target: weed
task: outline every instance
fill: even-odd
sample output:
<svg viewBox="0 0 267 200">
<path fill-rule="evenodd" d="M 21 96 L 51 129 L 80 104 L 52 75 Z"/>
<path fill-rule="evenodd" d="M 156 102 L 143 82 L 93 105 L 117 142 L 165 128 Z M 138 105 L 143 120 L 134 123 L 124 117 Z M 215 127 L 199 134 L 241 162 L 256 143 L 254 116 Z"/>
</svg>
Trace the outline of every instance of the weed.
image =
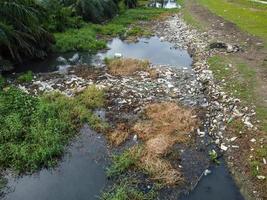
<svg viewBox="0 0 267 200">
<path fill-rule="evenodd" d="M 33 75 L 32 71 L 27 71 L 27 72 L 21 75 L 17 78 L 17 81 L 21 83 L 28 83 L 32 81 L 33 79 Z"/>
<path fill-rule="evenodd" d="M 113 18 L 112 20 L 105 24 L 100 25 L 88 24 L 83 27 L 79 29 L 70 29 L 62 33 L 55 33 L 56 44 L 53 48 L 57 51 L 63 52 L 80 50 L 81 51 L 88 51 L 94 53 L 102 49 L 106 48 L 106 40 L 97 40 L 97 35 L 100 35 L 102 38 L 119 36 L 122 37 L 128 35 L 124 35 L 127 31 L 128 27 L 133 25 L 133 28 L 129 30 L 128 34 L 132 36 L 150 35 L 149 31 L 146 30 L 134 25 L 139 21 L 148 21 L 154 19 L 161 14 L 167 12 L 173 12 L 173 11 L 162 9 L 147 8 L 143 7 L 141 7 L 134 9 L 128 9 L 121 12 L 119 16 Z"/>
<path fill-rule="evenodd" d="M 5 79 L 1 74 L 0 77 L 0 89 L 2 89 L 4 87 L 5 83 Z"/>
<path fill-rule="evenodd" d="M 75 98 L 71 97 L 67 97 L 59 93 L 52 93 L 44 95 L 39 98 L 31 96 L 15 88 L 11 87 L 3 91 L 0 91 L 0 118 L 2 125 L 0 132 L 0 167 L 5 168 L 11 168 L 19 172 L 32 171 L 39 169 L 41 167 L 48 167 L 56 163 L 56 159 L 62 155 L 65 146 L 74 135 L 83 122 L 88 122 L 91 126 L 96 128 L 103 127 L 100 119 L 93 114 L 92 109 L 103 104 L 103 94 L 95 89 L 87 89 L 82 97 Z M 90 97 L 89 92 L 94 94 L 94 99 L 89 101 L 80 101 L 85 97 Z M 94 100 L 98 100 L 101 102 L 97 104 Z"/>
<path fill-rule="evenodd" d="M 114 155 L 112 159 L 112 164 L 107 170 L 107 174 L 109 177 L 116 176 L 121 174 L 131 167 L 135 165 L 135 164 L 138 160 L 140 156 L 141 150 L 141 148 L 133 148 L 135 149 L 130 149 L 123 152 L 122 154 L 118 155 Z"/>
<path fill-rule="evenodd" d="M 209 151 L 210 160 L 215 163 L 218 164 L 220 164 L 220 161 L 218 160 L 218 156 L 216 151 L 214 150 L 210 150 L 212 151 Z"/>
<path fill-rule="evenodd" d="M 137 188 L 137 185 L 140 181 L 133 179 L 123 179 L 125 180 L 120 180 L 120 183 L 114 185 L 108 192 L 104 192 L 101 197 L 101 200 L 153 200 L 156 196 L 157 194 L 154 188 L 147 192 L 144 192 Z"/>
<path fill-rule="evenodd" d="M 87 87 L 79 96 L 78 94 L 78 100 L 89 109 L 95 108 L 99 108 L 104 106 L 104 91 L 99 89 L 95 86 L 95 85 Z"/>
<path fill-rule="evenodd" d="M 105 41 L 96 39 L 96 33 L 92 25 L 91 26 L 90 24 L 80 29 L 70 29 L 62 33 L 56 33 L 55 36 L 56 40 L 55 49 L 58 51 L 62 52 L 75 51 L 79 50 L 80 51 L 88 51 L 94 53 L 98 51 L 99 50 L 106 48 L 106 43 Z"/>
</svg>

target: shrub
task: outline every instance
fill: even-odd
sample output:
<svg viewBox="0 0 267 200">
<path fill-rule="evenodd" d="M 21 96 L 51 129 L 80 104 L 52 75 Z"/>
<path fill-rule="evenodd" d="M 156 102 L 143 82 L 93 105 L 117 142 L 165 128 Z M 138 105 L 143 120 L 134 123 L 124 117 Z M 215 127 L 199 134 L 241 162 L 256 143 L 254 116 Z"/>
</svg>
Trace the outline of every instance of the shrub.
<svg viewBox="0 0 267 200">
<path fill-rule="evenodd" d="M 29 71 L 21 75 L 17 78 L 17 81 L 23 83 L 28 83 L 32 81 L 33 79 L 33 75 L 32 71 Z"/>
</svg>

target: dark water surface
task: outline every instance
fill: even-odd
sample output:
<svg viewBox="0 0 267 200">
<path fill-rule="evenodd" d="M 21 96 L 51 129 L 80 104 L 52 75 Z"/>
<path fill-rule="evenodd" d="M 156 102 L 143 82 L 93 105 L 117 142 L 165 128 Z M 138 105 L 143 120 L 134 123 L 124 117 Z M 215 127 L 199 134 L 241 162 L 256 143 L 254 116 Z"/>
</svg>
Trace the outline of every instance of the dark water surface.
<svg viewBox="0 0 267 200">
<path fill-rule="evenodd" d="M 17 179 L 9 177 L 9 181 L 8 185 L 10 192 L 3 198 L 7 200 L 90 200 L 97 199 L 101 191 L 105 187 L 107 180 L 105 176 L 105 169 L 107 165 L 107 151 L 105 142 L 101 135 L 94 132 L 86 125 L 81 131 L 81 133 L 77 139 L 72 145 L 69 150 L 69 154 L 65 156 L 63 160 L 56 169 L 49 170 L 45 169 L 41 170 L 38 174 L 30 175 L 26 175 Z"/>
<path fill-rule="evenodd" d="M 221 164 L 217 166 L 214 166 L 210 168 L 211 172 L 211 174 L 204 176 L 203 177 L 200 181 L 197 186 L 189 195 L 185 195 L 177 199 L 180 200 L 244 200 L 244 199 L 240 193 L 240 192 L 232 178 L 228 170 L 224 161 L 221 161 Z"/>
<path fill-rule="evenodd" d="M 36 73 L 49 72 L 58 71 L 58 70 L 67 68 L 70 64 L 97 64 L 106 57 L 114 57 L 116 53 L 120 53 L 123 57 L 128 58 L 145 59 L 149 60 L 152 64 L 162 64 L 171 65 L 179 67 L 190 67 L 192 63 L 192 59 L 186 50 L 178 49 L 174 49 L 172 44 L 168 42 L 163 42 L 157 37 L 152 37 L 150 38 L 141 38 L 138 42 L 134 43 L 128 43 L 118 38 L 114 39 L 108 43 L 108 48 L 110 49 L 105 52 L 94 55 L 87 52 L 76 52 L 60 53 L 49 55 L 45 60 L 41 60 L 31 61 L 25 62 L 16 67 L 16 72 L 24 72 L 30 70 Z M 78 59 L 73 61 L 69 61 L 78 54 Z M 63 57 L 65 61 L 61 61 Z M 61 57 L 61 59 L 58 58 Z"/>
<path fill-rule="evenodd" d="M 113 39 L 108 45 L 110 49 L 105 54 L 98 54 L 103 57 L 114 57 L 115 53 L 120 53 L 124 57 L 130 58 L 145 59 L 149 60 L 151 63 L 155 64 L 170 65 L 178 67 L 190 67 L 192 63 L 192 59 L 186 50 L 180 49 L 175 49 L 171 43 L 165 41 L 161 41 L 159 37 L 153 37 L 149 38 L 144 38 L 140 39 L 137 43 L 128 43 L 123 41 L 118 38 Z"/>
</svg>

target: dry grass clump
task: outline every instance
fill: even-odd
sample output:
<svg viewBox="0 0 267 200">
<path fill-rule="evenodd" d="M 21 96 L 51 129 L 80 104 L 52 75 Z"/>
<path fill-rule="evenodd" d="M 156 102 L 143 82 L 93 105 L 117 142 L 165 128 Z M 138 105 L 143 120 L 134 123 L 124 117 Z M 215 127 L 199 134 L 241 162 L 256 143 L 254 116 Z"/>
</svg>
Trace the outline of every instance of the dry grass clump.
<svg viewBox="0 0 267 200">
<path fill-rule="evenodd" d="M 113 75 L 118 76 L 127 76 L 132 75 L 136 72 L 141 71 L 149 72 L 147 73 L 151 74 L 151 77 L 156 77 L 156 73 L 154 69 L 150 68 L 150 66 L 149 61 L 145 60 L 141 60 L 129 58 L 122 58 L 118 59 L 112 59 L 107 61 L 107 64 L 109 72 Z"/>
<path fill-rule="evenodd" d="M 108 140 L 112 145 L 117 146 L 121 145 L 122 143 L 126 141 L 126 140 L 129 136 L 129 131 L 126 125 L 124 124 L 118 124 L 116 128 L 117 129 L 115 129 L 111 132 L 109 133 L 107 139 L 108 137 Z"/>
<path fill-rule="evenodd" d="M 183 179 L 180 171 L 176 169 L 173 168 L 169 161 L 159 157 L 156 154 L 146 153 L 145 150 L 141 156 L 140 161 L 137 165 L 141 168 L 147 172 L 148 172 L 152 179 L 153 179 L 166 185 L 174 185 L 183 181 Z"/>
<path fill-rule="evenodd" d="M 179 106 L 175 103 L 171 102 L 165 102 L 163 103 L 157 103 L 149 105 L 145 109 L 145 114 L 148 120 L 143 121 L 136 123 L 133 129 L 138 135 L 138 136 L 144 140 L 150 139 L 152 137 L 159 134 L 170 135 L 174 136 L 172 138 L 179 142 L 179 141 L 184 142 L 188 138 L 187 134 L 195 129 L 198 123 L 198 120 L 192 117 L 194 112 L 190 109 L 187 109 Z"/>
<path fill-rule="evenodd" d="M 163 158 L 169 153 L 172 146 L 176 143 L 184 143 L 189 141 L 189 137 L 188 133 L 195 129 L 198 124 L 198 120 L 192 117 L 193 115 L 193 111 L 179 106 L 175 103 L 169 102 L 164 103 L 157 103 L 150 105 L 145 108 L 145 113 L 147 120 L 139 122 L 134 125 L 133 129 L 144 142 L 144 148 L 140 157 L 140 161 L 137 165 L 149 173 L 153 179 L 157 180 L 167 185 L 173 185 L 178 183 L 183 180 L 179 169 L 174 169 L 170 163 L 170 162 Z"/>
</svg>

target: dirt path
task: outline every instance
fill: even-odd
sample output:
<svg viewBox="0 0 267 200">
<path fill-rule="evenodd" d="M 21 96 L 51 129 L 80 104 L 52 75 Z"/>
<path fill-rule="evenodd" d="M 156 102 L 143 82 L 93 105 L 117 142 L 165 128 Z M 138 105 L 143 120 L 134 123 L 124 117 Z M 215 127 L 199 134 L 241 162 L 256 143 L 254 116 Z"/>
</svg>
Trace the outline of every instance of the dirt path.
<svg viewBox="0 0 267 200">
<path fill-rule="evenodd" d="M 201 6 L 194 0 L 186 0 L 185 3 L 185 7 L 196 20 L 201 24 L 204 29 L 212 33 L 213 37 L 217 39 L 215 40 L 222 41 L 228 43 L 232 43 L 242 45 L 243 51 L 238 52 L 235 57 L 238 57 L 250 66 L 256 69 L 257 74 L 257 78 L 258 84 L 257 93 L 261 98 L 257 98 L 257 103 L 263 106 L 267 107 L 267 53 L 267 49 L 264 45 L 264 42 L 260 39 L 256 37 L 250 35 L 242 31 L 234 24 L 210 12 L 208 9 Z"/>
<path fill-rule="evenodd" d="M 236 44 L 242 47 L 242 50 L 232 55 L 230 55 L 232 60 L 241 61 L 255 71 L 256 87 L 251 92 L 252 97 L 251 104 L 261 108 L 265 114 L 267 107 L 267 49 L 264 45 L 264 41 L 240 30 L 236 25 L 212 13 L 206 8 L 198 4 L 196 0 L 188 0 L 184 2 L 186 11 L 192 17 L 196 24 L 200 24 L 200 28 L 199 32 L 206 32 L 211 41 L 219 41 L 232 44 Z M 237 126 L 226 129 L 225 137 L 239 137 L 235 145 L 240 149 L 236 150 L 227 151 L 226 158 L 232 172 L 246 199 L 257 199 L 259 200 L 267 198 L 266 187 L 266 180 L 259 180 L 260 177 L 254 175 L 260 171 L 266 175 L 266 170 L 267 172 L 265 161 L 266 142 L 266 131 L 248 130 L 243 132 L 242 135 L 238 134 L 242 128 Z M 265 117 L 261 120 L 266 121 Z M 225 54 L 221 54 L 224 58 Z M 250 142 L 254 140 L 258 142 Z M 238 124 L 238 121 L 234 122 Z"/>
</svg>

